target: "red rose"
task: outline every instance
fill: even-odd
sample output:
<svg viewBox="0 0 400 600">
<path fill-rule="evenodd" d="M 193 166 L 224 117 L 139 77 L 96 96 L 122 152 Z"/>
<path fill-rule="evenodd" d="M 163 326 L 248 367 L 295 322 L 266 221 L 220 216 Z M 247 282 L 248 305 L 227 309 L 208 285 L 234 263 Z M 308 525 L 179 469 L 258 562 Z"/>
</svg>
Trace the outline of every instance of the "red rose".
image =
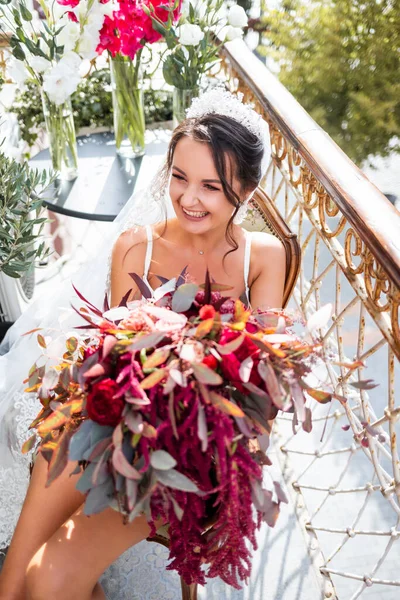
<svg viewBox="0 0 400 600">
<path fill-rule="evenodd" d="M 210 305 L 203 305 L 199 312 L 199 315 L 202 320 L 211 319 L 215 317 L 216 312 L 214 307 Z"/>
<path fill-rule="evenodd" d="M 206 356 L 205 356 L 202 362 L 204 364 L 211 369 L 214 370 L 217 368 L 218 362 L 216 358 L 212 355 L 210 354 Z"/>
<path fill-rule="evenodd" d="M 120 422 L 124 405 L 124 401 L 122 397 L 118 398 L 114 398 L 120 387 L 111 379 L 107 378 L 93 385 L 87 396 L 86 403 L 86 408 L 89 418 L 102 425 L 108 425 L 115 426 Z"/>
</svg>

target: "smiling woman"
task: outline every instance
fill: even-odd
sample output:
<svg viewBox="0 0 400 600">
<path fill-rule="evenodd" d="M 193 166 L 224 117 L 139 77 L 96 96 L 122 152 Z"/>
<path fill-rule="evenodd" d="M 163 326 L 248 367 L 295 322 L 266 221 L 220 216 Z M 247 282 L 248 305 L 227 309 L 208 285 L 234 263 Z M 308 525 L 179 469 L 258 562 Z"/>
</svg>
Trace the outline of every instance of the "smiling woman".
<svg viewBox="0 0 400 600">
<path fill-rule="evenodd" d="M 263 155 L 263 145 L 261 139 L 228 115 L 206 114 L 198 118 L 188 118 L 176 128 L 171 139 L 164 171 L 164 176 L 176 218 L 156 224 L 150 232 L 136 228 L 124 232 L 115 245 L 113 254 L 111 295 L 113 304 L 118 304 L 130 289 L 132 300 L 140 291 L 132 287 L 131 272 L 143 274 L 153 290 L 161 284 L 158 276 L 171 279 L 186 268 L 187 279 L 196 283 L 203 283 L 207 268 L 213 279 L 232 288 L 231 295 L 242 298 L 253 307 L 281 307 L 285 272 L 285 251 L 280 241 L 268 233 L 247 233 L 240 225 L 240 212 L 245 209 L 261 178 L 261 163 Z"/>
<path fill-rule="evenodd" d="M 122 222 L 124 232 L 106 246 L 107 252 L 112 247 L 111 272 L 111 307 L 138 297 L 148 289 L 141 283 L 137 286 L 131 275 L 141 275 L 153 294 L 165 279 L 172 279 L 184 271 L 186 280 L 201 284 L 205 281 L 207 269 L 215 281 L 230 288 L 230 297 L 240 298 L 254 309 L 265 307 L 281 308 L 286 271 L 285 249 L 278 239 L 267 233 L 248 234 L 240 225 L 250 200 L 262 177 L 263 141 L 263 124 L 257 114 L 226 92 L 214 91 L 205 95 L 189 112 L 188 117 L 173 133 L 163 170 L 155 178 L 161 198 L 169 195 L 175 215 L 167 219 L 151 219 L 151 203 L 143 204 L 148 226 L 131 226 L 129 211 L 125 212 L 126 223 Z M 75 488 L 77 477 L 70 474 L 77 465 L 71 464 L 50 488 L 45 487 L 48 465 L 40 453 L 36 459 L 27 496 L 0 578 L 0 596 L 12 600 L 51 598 L 70 599 L 73 590 L 81 600 L 101 599 L 105 597 L 97 581 L 102 572 L 125 550 L 148 536 L 149 528 L 145 518 L 139 515 L 130 525 L 123 525 L 121 515 L 109 508 L 87 519 L 82 510 L 84 496 Z M 98 274 L 108 269 L 97 261 L 95 268 L 88 264 L 81 278 L 93 302 L 99 305 L 103 298 L 105 278 Z M 24 396 L 22 401 L 29 403 L 31 398 Z M 20 360 L 21 349 L 18 345 L 17 353 Z M 133 198 L 134 212 L 139 215 Z M 61 297 L 64 306 L 67 298 Z M 160 201 L 154 197 L 153 204 Z"/>
</svg>

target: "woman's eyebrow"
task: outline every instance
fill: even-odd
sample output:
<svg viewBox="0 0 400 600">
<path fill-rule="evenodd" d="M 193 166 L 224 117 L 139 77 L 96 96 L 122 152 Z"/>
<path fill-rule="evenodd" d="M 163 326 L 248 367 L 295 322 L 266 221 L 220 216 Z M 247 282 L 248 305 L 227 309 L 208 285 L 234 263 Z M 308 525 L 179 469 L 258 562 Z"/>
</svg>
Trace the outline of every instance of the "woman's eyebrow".
<svg viewBox="0 0 400 600">
<path fill-rule="evenodd" d="M 216 183 L 221 185 L 221 181 L 216 179 L 204 179 L 201 181 L 209 183 Z M 181 169 L 178 167 L 174 165 L 173 164 L 173 169 L 177 170 L 178 171 L 183 175 L 186 177 L 186 173 Z"/>
</svg>

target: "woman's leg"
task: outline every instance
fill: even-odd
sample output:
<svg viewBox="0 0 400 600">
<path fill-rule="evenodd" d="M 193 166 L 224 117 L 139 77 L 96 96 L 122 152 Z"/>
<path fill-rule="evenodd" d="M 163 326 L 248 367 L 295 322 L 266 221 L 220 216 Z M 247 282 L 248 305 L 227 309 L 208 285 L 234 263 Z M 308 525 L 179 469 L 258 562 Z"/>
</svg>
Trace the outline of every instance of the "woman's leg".
<svg viewBox="0 0 400 600">
<path fill-rule="evenodd" d="M 122 553 L 148 536 L 150 529 L 144 516 L 136 517 L 133 523 L 124 525 L 121 514 L 110 508 L 89 517 L 83 514 L 83 507 L 80 507 L 72 517 L 67 520 L 37 552 L 29 564 L 26 579 L 28 600 L 46 600 L 53 598 L 60 600 L 97 600 L 99 591 L 97 583 L 100 576 Z"/>
<path fill-rule="evenodd" d="M 70 462 L 62 475 L 53 482 L 49 488 L 45 488 L 47 476 L 47 463 L 40 454 L 36 458 L 31 480 L 19 520 L 0 575 L 0 600 L 25 600 L 26 596 L 24 576 L 28 565 L 33 556 L 37 551 L 82 504 L 84 496 L 74 488 L 79 475 L 70 476 L 77 463 Z"/>
</svg>

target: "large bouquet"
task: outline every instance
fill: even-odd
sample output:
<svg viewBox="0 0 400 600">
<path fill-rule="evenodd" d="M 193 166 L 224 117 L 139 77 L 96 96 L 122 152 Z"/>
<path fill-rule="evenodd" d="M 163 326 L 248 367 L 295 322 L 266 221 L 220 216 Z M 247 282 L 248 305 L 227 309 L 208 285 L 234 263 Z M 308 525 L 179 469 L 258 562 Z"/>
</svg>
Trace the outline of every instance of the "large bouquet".
<svg viewBox="0 0 400 600">
<path fill-rule="evenodd" d="M 164 281 L 152 299 L 147 287 L 137 275 L 132 275 L 146 300 L 126 303 L 128 293 L 119 307 L 110 310 L 105 300 L 104 313 L 80 296 L 86 305 L 75 311 L 87 322 L 67 338 L 62 359 L 32 366 L 29 374 L 27 391 L 38 393 L 43 408 L 31 426 L 37 430 L 25 444 L 24 451 L 32 449 L 39 438 L 39 450 L 49 464 L 47 486 L 66 468 L 68 460 L 79 461 L 75 473 L 81 473 L 76 487 L 86 495 L 84 512 L 89 515 L 111 507 L 121 512 L 128 523 L 144 512 L 154 535 L 159 522 L 170 523 L 170 569 L 176 569 L 187 582 L 205 583 L 205 578 L 218 576 L 235 588 L 250 575 L 251 555 L 247 541 L 256 548 L 256 531 L 262 520 L 274 527 L 281 502 L 287 501 L 279 483 L 274 482 L 265 490 L 262 485 L 262 466 L 270 463 L 265 454 L 271 427 L 270 421 L 281 410 L 294 413 L 294 420 L 309 432 L 311 425 L 311 410 L 306 405 L 307 396 L 326 403 L 333 393 L 312 388 L 305 380 L 318 353 L 318 345 L 289 333 L 290 317 L 282 311 L 251 312 L 241 302 L 220 295 L 229 288 L 212 283 L 208 276 L 204 286 L 184 282 L 182 274 L 178 280 Z M 46 356 L 49 340 L 40 333 L 37 339 Z M 206 574 L 202 567 L 205 563 L 209 565 Z"/>
</svg>

